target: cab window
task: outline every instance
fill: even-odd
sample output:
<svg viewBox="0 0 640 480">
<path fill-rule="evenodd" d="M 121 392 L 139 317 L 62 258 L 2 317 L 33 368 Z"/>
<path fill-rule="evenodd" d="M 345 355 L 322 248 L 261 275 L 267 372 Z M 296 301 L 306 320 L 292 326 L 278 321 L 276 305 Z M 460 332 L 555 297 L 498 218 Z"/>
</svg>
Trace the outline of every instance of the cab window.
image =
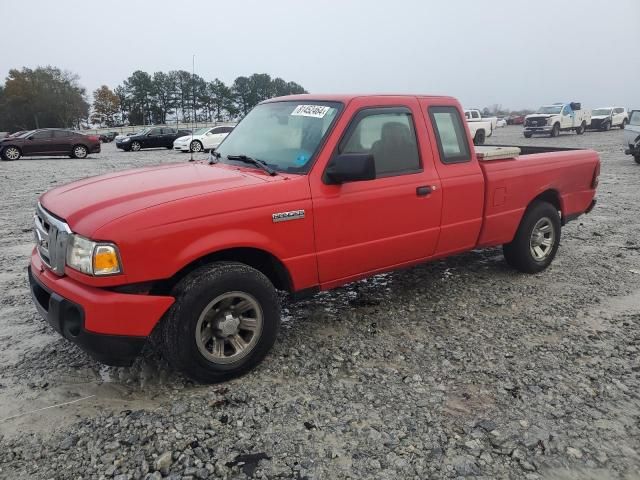
<svg viewBox="0 0 640 480">
<path fill-rule="evenodd" d="M 413 119 L 408 108 L 384 108 L 366 109 L 359 112 L 352 121 L 338 148 L 338 153 L 368 153 L 373 155 L 377 177 L 393 176 L 417 172 L 421 170 L 419 154 Z"/>
<path fill-rule="evenodd" d="M 446 164 L 467 162 L 471 160 L 470 149 L 467 137 L 460 115 L 456 107 L 450 106 L 434 106 L 429 108 L 429 114 L 435 133 L 439 152 L 442 163 Z"/>
</svg>

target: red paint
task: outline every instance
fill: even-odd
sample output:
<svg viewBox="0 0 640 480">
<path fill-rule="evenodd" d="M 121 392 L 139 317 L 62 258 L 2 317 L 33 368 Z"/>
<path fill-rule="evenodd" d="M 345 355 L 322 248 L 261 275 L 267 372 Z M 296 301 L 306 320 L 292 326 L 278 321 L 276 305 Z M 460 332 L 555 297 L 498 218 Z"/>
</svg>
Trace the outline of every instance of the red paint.
<svg viewBox="0 0 640 480">
<path fill-rule="evenodd" d="M 426 111 L 430 105 L 455 106 L 464 119 L 459 103 L 451 97 L 381 96 L 295 96 L 290 98 L 341 101 L 345 106 L 308 175 L 280 174 L 272 177 L 259 170 L 219 164 L 185 163 L 132 170 L 82 180 L 47 192 L 40 198 L 44 207 L 67 222 L 73 231 L 92 239 L 114 242 L 120 249 L 124 274 L 98 279 L 71 270 L 62 279 L 41 268 L 37 255 L 32 256 L 33 273 L 50 289 L 85 307 L 87 328 L 94 332 L 127 335 L 147 335 L 173 302 L 173 298 L 116 293 L 103 287 L 166 279 L 203 256 L 230 248 L 247 247 L 263 250 L 280 260 L 287 270 L 295 291 L 315 287 L 328 289 L 374 274 L 477 248 L 500 245 L 512 240 L 526 207 L 539 194 L 552 189 L 559 194 L 563 216 L 585 212 L 596 194 L 592 181 L 600 163 L 596 151 L 575 151 L 527 155 L 519 158 L 478 163 L 467 128 L 473 156 L 470 162 L 446 165 L 440 161 L 435 134 Z M 352 116 L 363 107 L 402 106 L 412 110 L 422 165 L 420 173 L 328 186 L 322 182 L 322 174 Z M 305 209 L 305 219 L 273 224 L 272 213 Z M 418 198 L 415 188 L 426 185 L 434 188 L 430 195 Z"/>
</svg>

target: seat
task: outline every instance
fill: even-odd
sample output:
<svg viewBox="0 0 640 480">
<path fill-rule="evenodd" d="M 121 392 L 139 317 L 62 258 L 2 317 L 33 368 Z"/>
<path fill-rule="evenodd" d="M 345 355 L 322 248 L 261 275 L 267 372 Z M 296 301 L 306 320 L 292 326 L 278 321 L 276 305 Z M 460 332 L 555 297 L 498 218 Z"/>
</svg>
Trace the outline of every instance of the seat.
<svg viewBox="0 0 640 480">
<path fill-rule="evenodd" d="M 381 138 L 372 145 L 371 153 L 373 154 L 377 173 L 382 174 L 415 170 L 419 168 L 419 162 L 416 142 L 408 126 L 399 122 L 387 122 L 382 126 L 381 133 Z"/>
</svg>

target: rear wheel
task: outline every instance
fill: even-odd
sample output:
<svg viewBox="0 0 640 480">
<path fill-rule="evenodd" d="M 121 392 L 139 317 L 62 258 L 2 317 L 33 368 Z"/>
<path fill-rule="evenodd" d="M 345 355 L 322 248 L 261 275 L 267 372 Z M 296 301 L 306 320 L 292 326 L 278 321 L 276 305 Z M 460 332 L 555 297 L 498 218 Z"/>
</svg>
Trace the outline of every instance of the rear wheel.
<svg viewBox="0 0 640 480">
<path fill-rule="evenodd" d="M 194 380 L 205 383 L 219 382 L 242 375 L 260 363 L 275 342 L 280 323 L 280 310 L 275 288 L 264 274 L 244 264 L 232 262 L 218 262 L 195 270 L 177 284 L 172 293 L 177 300 L 167 313 L 161 325 L 161 349 L 172 365 Z"/>
<path fill-rule="evenodd" d="M 5 148 L 2 152 L 2 160 L 8 161 L 12 161 L 17 160 L 21 157 L 21 153 L 19 149 L 18 148 L 13 146 L 10 146 Z"/>
<path fill-rule="evenodd" d="M 551 137 L 556 137 L 559 135 L 560 131 L 560 126 L 557 122 L 553 127 L 550 134 Z"/>
<path fill-rule="evenodd" d="M 561 227 L 560 218 L 558 212 L 554 206 L 546 202 L 536 202 L 528 208 L 512 242 L 504 245 L 503 250 L 507 263 L 518 270 L 525 273 L 537 273 L 547 268 L 555 256 L 560 243 Z"/>
<path fill-rule="evenodd" d="M 581 135 L 585 133 L 586 129 L 586 123 L 584 120 L 581 125 L 576 130 L 576 134 Z"/>
<path fill-rule="evenodd" d="M 139 142 L 135 141 L 131 143 L 131 145 L 130 150 L 136 152 L 140 150 L 141 149 L 141 145 Z"/>
<path fill-rule="evenodd" d="M 476 132 L 474 139 L 474 145 L 483 145 L 485 142 L 485 134 L 484 130 L 480 130 Z"/>
<path fill-rule="evenodd" d="M 88 153 L 88 151 L 86 147 L 82 145 L 75 145 L 72 150 L 72 154 L 73 158 L 79 159 L 83 159 L 87 157 Z"/>
</svg>

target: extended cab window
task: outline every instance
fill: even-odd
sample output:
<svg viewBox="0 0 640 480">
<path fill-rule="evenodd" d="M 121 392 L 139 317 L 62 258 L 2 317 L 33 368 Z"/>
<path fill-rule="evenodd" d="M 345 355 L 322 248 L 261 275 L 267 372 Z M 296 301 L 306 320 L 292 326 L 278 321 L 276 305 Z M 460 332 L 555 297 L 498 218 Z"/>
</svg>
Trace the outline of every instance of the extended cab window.
<svg viewBox="0 0 640 480">
<path fill-rule="evenodd" d="M 461 118 L 457 109 L 451 106 L 438 106 L 429 108 L 429 114 L 436 136 L 440 156 L 442 163 L 458 163 L 471 161 L 470 150 L 465 130 Z"/>
<path fill-rule="evenodd" d="M 389 176 L 416 172 L 421 169 L 418 148 L 412 116 L 409 110 L 405 108 L 379 108 L 364 110 L 357 114 L 347 131 L 339 146 L 338 153 L 368 153 L 373 154 L 377 176 Z"/>
</svg>

